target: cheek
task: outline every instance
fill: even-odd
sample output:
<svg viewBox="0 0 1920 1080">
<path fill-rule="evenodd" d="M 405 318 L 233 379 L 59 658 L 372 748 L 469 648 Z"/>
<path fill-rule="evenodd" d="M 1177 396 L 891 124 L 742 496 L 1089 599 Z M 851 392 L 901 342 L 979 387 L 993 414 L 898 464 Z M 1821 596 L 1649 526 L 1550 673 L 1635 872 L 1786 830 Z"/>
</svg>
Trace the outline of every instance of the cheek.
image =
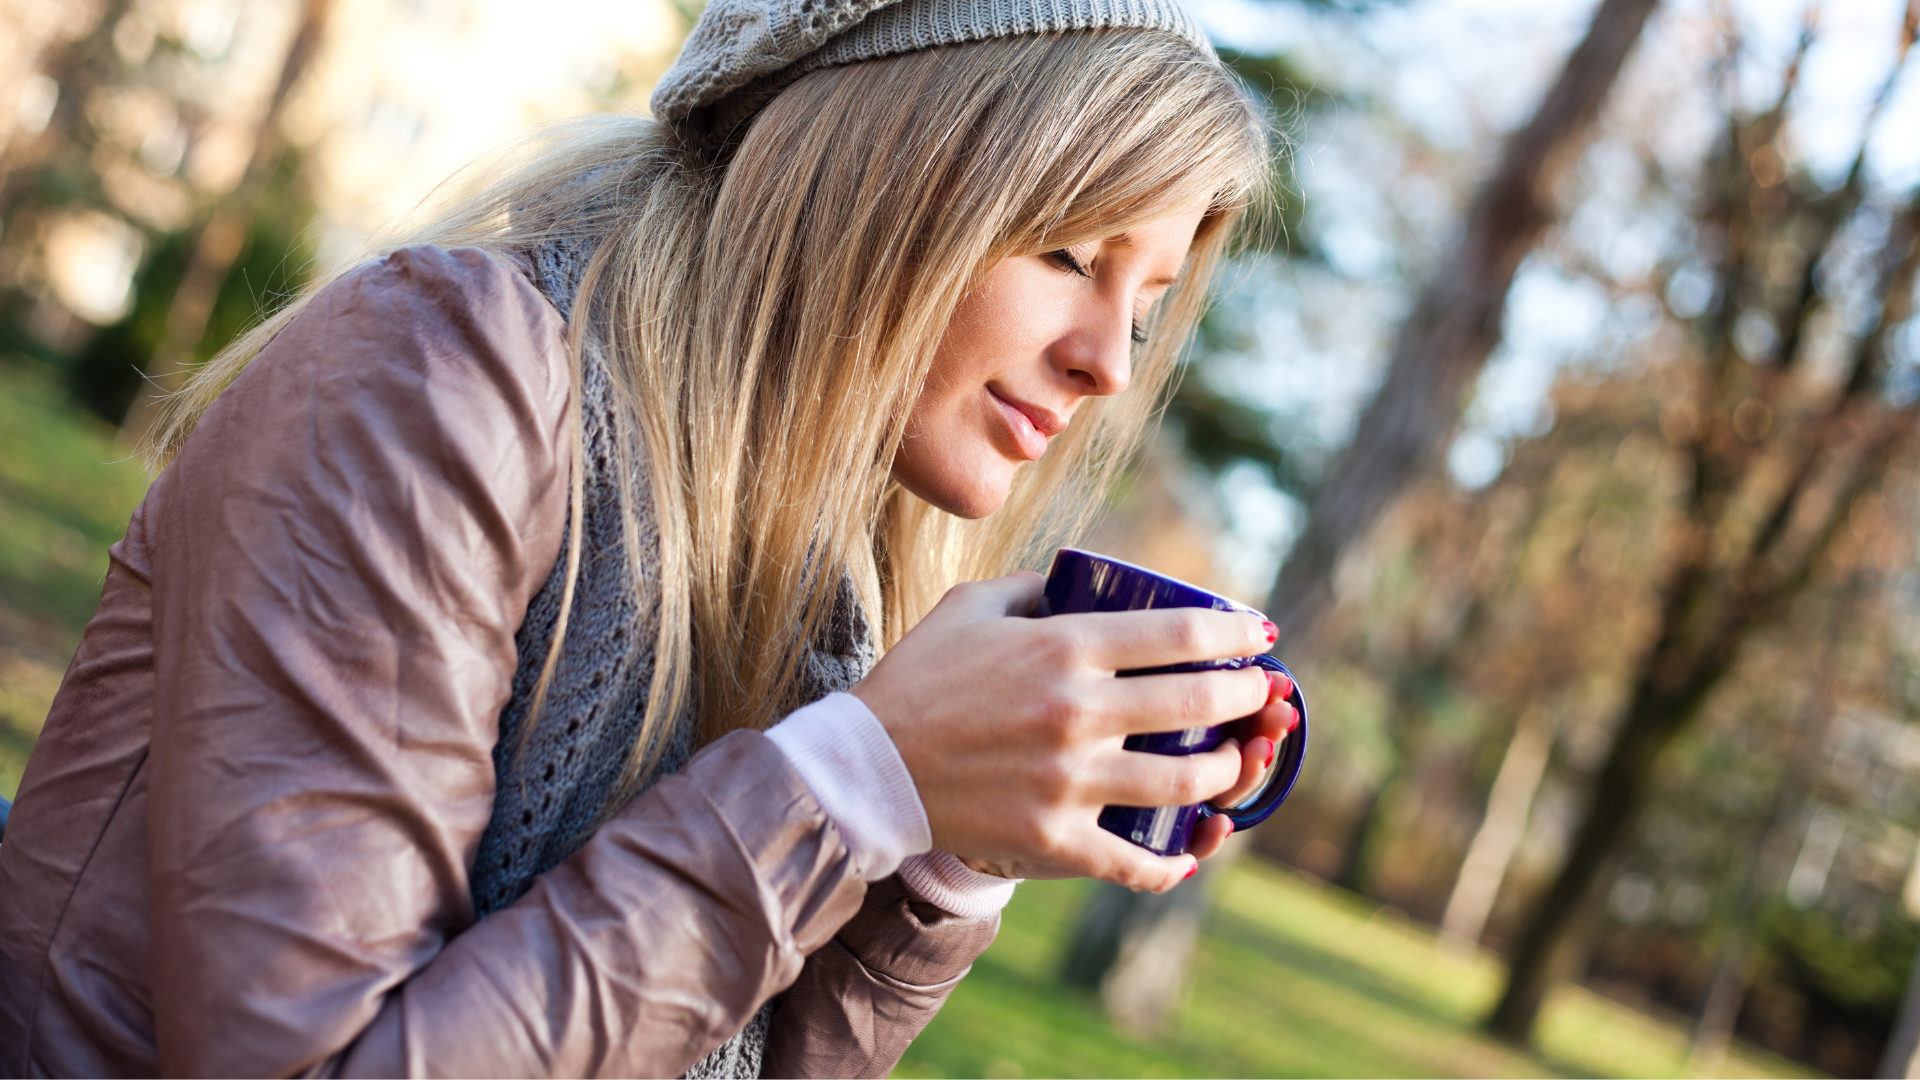
<svg viewBox="0 0 1920 1080">
<path fill-rule="evenodd" d="M 981 518 L 995 511 L 1006 499 L 1016 468 L 995 442 L 991 416 L 980 403 L 985 387 L 978 381 L 938 384 L 930 381 L 915 404 L 906 439 L 894 461 L 893 477 L 911 492 L 936 507 L 964 518 Z"/>
<path fill-rule="evenodd" d="M 994 512 L 1005 500 L 1018 466 L 1001 442 L 1011 437 L 997 428 L 998 416 L 987 396 L 987 386 L 997 378 L 1012 377 L 1024 385 L 1033 385 L 1046 374 L 1027 367 L 1046 368 L 1047 342 L 1058 333 L 1057 323 L 1066 307 L 1062 275 L 1029 257 L 1002 262 L 959 304 L 938 347 L 926 383 L 914 404 L 906 441 L 895 460 L 893 474 L 909 490 L 929 503 L 962 517 L 977 518 Z"/>
<path fill-rule="evenodd" d="M 1071 307 L 1074 296 L 1072 280 L 1034 257 L 1007 260 L 998 265 L 957 307 L 937 350 L 931 378 L 953 384 L 970 383 L 981 385 L 994 377 L 1027 364 L 1043 363 L 1048 344 L 1065 332 L 1071 321 Z"/>
</svg>

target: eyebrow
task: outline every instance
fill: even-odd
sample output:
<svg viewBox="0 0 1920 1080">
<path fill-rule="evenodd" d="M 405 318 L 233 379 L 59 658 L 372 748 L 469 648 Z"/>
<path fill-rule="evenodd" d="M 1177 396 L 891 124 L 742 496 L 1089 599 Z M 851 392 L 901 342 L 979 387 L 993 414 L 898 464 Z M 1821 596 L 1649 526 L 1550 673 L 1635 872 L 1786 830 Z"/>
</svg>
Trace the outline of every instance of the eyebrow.
<svg viewBox="0 0 1920 1080">
<path fill-rule="evenodd" d="M 1143 284 L 1168 288 L 1177 284 L 1179 280 L 1178 275 L 1164 275 L 1146 280 Z M 1108 238 L 1105 242 L 1128 247 L 1133 246 L 1133 239 L 1130 232 L 1122 232 Z"/>
</svg>

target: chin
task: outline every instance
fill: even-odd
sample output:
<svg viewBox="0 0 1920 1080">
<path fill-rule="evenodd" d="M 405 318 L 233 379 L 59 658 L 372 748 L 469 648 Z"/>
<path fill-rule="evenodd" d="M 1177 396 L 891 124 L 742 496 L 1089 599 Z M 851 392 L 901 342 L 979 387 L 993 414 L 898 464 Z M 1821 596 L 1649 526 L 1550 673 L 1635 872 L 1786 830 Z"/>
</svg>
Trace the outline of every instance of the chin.
<svg viewBox="0 0 1920 1080">
<path fill-rule="evenodd" d="M 916 484 L 903 479 L 903 486 L 920 498 L 941 510 L 963 519 L 976 520 L 990 516 L 1003 506 L 1010 492 L 1013 472 L 1010 468 L 1004 476 L 996 475 L 989 477 L 975 475 L 940 478 L 931 483 Z"/>
<path fill-rule="evenodd" d="M 983 519 L 998 511 L 1006 500 L 1008 493 L 1006 488 L 1001 487 L 990 490 L 973 491 L 962 493 L 941 493 L 935 498 L 921 497 L 938 508 L 957 517 L 969 520 Z"/>
</svg>

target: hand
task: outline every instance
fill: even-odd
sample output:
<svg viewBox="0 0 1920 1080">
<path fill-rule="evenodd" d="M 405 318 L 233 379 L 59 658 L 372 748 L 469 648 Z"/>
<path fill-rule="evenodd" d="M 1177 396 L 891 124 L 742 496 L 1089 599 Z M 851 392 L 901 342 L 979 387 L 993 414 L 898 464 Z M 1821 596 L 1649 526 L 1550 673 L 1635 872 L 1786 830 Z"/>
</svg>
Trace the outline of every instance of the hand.
<svg viewBox="0 0 1920 1080">
<path fill-rule="evenodd" d="M 957 586 L 852 689 L 886 727 L 917 785 L 937 846 L 981 869 L 1011 877 L 1091 876 L 1136 888 L 1165 891 L 1193 872 L 1196 857 L 1215 850 L 1226 833 L 1201 832 L 1194 854 L 1159 857 L 1097 827 L 1097 816 L 1104 805 L 1160 806 L 1242 798 L 1255 787 L 1280 733 L 1291 726 L 1291 710 L 1263 669 L 1115 678 L 1115 671 L 1250 655 L 1268 648 L 1271 633 L 1257 616 L 1196 608 L 1032 618 L 1045 580 L 1035 573 Z M 1216 724 L 1257 713 L 1246 747 L 1232 739 L 1210 753 L 1176 757 L 1123 751 L 1124 736 Z"/>
</svg>

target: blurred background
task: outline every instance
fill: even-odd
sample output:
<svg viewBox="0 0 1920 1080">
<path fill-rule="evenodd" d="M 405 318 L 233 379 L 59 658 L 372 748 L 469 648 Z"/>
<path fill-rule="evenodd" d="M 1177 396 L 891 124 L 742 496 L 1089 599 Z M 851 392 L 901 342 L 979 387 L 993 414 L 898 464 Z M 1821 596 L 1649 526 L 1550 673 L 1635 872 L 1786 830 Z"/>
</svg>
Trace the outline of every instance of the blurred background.
<svg viewBox="0 0 1920 1080">
<path fill-rule="evenodd" d="M 902 1075 L 1914 1075 L 1920 939 L 1920 382 L 1920 61 L 1909 62 L 1920 0 L 1193 0 L 1197 13 L 1286 136 L 1273 228 L 1235 258 L 1161 430 L 1085 543 L 1222 590 L 1273 612 L 1313 710 L 1309 768 L 1288 806 L 1168 898 L 1059 882 L 1024 885 L 997 943 L 903 1063 Z M 153 397 L 317 274 L 345 264 L 457 168 L 544 122 L 590 110 L 639 110 L 699 10 L 688 0 L 0 0 L 0 795 L 12 795 L 145 476 L 132 454 Z"/>
</svg>

